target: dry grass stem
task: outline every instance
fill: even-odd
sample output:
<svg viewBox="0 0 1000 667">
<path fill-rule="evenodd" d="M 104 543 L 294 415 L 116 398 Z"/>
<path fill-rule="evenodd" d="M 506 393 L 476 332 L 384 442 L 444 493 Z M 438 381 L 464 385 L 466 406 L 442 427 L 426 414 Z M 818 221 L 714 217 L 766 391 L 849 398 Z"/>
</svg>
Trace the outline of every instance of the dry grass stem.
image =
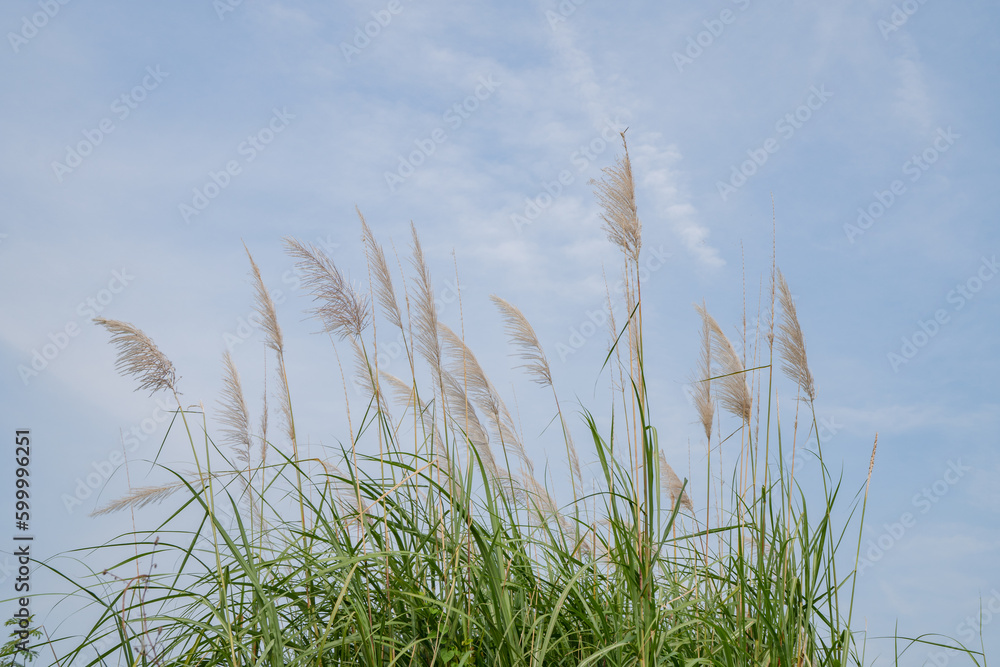
<svg viewBox="0 0 1000 667">
<path fill-rule="evenodd" d="M 871 478 L 874 466 L 875 457 L 877 448 L 877 444 L 878 434 L 876 433 L 870 460 L 870 463 L 866 482 L 865 491 L 865 500 L 867 500 L 867 497 Z"/>
<path fill-rule="evenodd" d="M 693 399 L 695 408 L 705 432 L 707 441 L 711 442 L 711 431 L 714 418 L 715 407 L 711 391 L 711 369 L 712 355 L 711 332 L 707 321 L 703 316 L 702 343 L 695 379 L 693 383 Z"/>
<path fill-rule="evenodd" d="M 220 420 L 225 427 L 223 431 L 225 439 L 232 447 L 238 460 L 248 465 L 251 459 L 250 453 L 252 436 L 250 424 L 249 413 L 245 400 L 239 375 L 230 354 L 227 350 L 223 355 L 224 369 L 224 374 L 221 404 L 222 408 Z"/>
<path fill-rule="evenodd" d="M 323 470 L 322 475 L 327 477 L 333 492 L 333 498 L 337 502 L 342 513 L 351 516 L 361 514 L 357 492 L 354 484 L 348 481 L 348 477 L 334 464 L 322 458 L 315 459 Z"/>
<path fill-rule="evenodd" d="M 266 456 L 268 445 L 268 439 L 269 413 L 267 395 L 266 355 L 265 354 L 264 365 L 264 371 L 262 381 L 263 385 L 262 396 L 262 407 L 259 426 L 260 438 L 261 439 L 260 450 L 261 466 L 266 460 Z"/>
<path fill-rule="evenodd" d="M 413 252 L 412 265 L 417 273 L 417 277 L 415 317 L 416 331 L 414 335 L 416 348 L 429 364 L 437 379 L 443 371 L 440 341 L 438 337 L 438 325 L 434 294 L 430 273 L 425 261 L 421 245 L 415 229 L 411 222 L 411 229 L 413 241 Z"/>
<path fill-rule="evenodd" d="M 176 375 L 173 365 L 148 336 L 132 324 L 120 321 L 94 317 L 94 322 L 106 328 L 112 335 L 111 342 L 117 349 L 116 369 L 122 374 L 136 377 L 140 383 L 139 389 L 149 389 L 151 394 L 164 389 L 175 391 Z"/>
<path fill-rule="evenodd" d="M 465 392 L 464 385 L 450 373 L 442 371 L 441 375 L 445 401 L 451 416 L 454 427 L 464 434 L 463 439 L 468 447 L 473 448 L 478 455 L 491 478 L 496 479 L 499 475 L 499 470 L 489 444 L 487 432 L 483 427 L 476 411 Z M 470 459 L 473 454 L 470 450 Z"/>
<path fill-rule="evenodd" d="M 543 522 L 554 521 L 561 531 L 572 534 L 567 520 L 561 514 L 555 502 L 545 487 L 540 484 L 534 477 L 528 477 L 523 480 L 523 485 L 525 496 L 526 506 L 535 511 Z"/>
<path fill-rule="evenodd" d="M 543 386 L 552 386 L 552 380 L 550 367 L 538 338 L 527 319 L 518 308 L 496 295 L 492 295 L 491 299 L 501 312 L 504 320 L 504 326 L 511 341 L 519 351 L 518 357 L 528 362 L 521 366 L 535 382 Z"/>
<path fill-rule="evenodd" d="M 570 431 L 563 417 L 561 410 L 559 410 L 559 416 L 566 443 L 571 471 L 578 484 L 582 485 L 583 481 L 582 476 L 582 472 L 575 444 Z"/>
<path fill-rule="evenodd" d="M 442 443 L 437 425 L 431 413 L 428 405 L 421 401 L 413 385 L 407 384 L 397 377 L 385 371 L 380 371 L 381 379 L 388 384 L 398 401 L 405 406 L 414 410 L 419 416 L 419 422 L 423 428 L 430 429 L 430 434 L 434 455 L 434 461 L 437 468 L 450 476 L 453 470 L 449 451 Z"/>
<path fill-rule="evenodd" d="M 252 485 L 253 480 L 252 476 L 240 474 L 236 481 L 240 485 L 242 493 L 242 506 L 247 510 L 248 524 L 252 529 L 259 529 L 261 538 L 266 538 L 265 529 L 266 519 L 265 521 L 262 505 L 263 496 L 258 496 L 256 491 Z"/>
<path fill-rule="evenodd" d="M 733 346 L 716 321 L 703 307 L 695 306 L 709 330 L 712 338 L 712 355 L 717 364 L 718 374 L 715 378 L 718 399 L 724 408 L 747 424 L 751 422 L 752 396 L 746 381 L 744 366 Z"/>
<path fill-rule="evenodd" d="M 513 451 L 529 473 L 533 473 L 533 464 L 518 436 L 513 419 L 499 394 L 488 378 L 475 356 L 462 339 L 446 325 L 439 323 L 441 339 L 445 344 L 444 349 L 448 361 L 447 365 L 449 373 L 454 377 L 463 379 L 468 393 L 479 410 L 490 418 L 494 434 L 506 453 Z"/>
<path fill-rule="evenodd" d="M 319 304 L 312 312 L 321 320 L 325 332 L 338 335 L 341 339 L 350 336 L 358 339 L 369 324 L 369 305 L 366 298 L 356 293 L 346 278 L 322 250 L 312 245 L 305 245 L 292 238 L 286 238 L 285 243 L 288 253 L 299 261 L 295 264 L 304 274 L 303 283 Z"/>
<path fill-rule="evenodd" d="M 617 159 L 615 165 L 603 169 L 604 177 L 601 181 L 591 180 L 598 202 L 603 208 L 602 218 L 604 222 L 604 228 L 610 240 L 621 248 L 625 255 L 634 261 L 638 261 L 641 247 L 641 223 L 637 215 L 633 177 L 624 132 L 621 132 L 625 156 Z"/>
<path fill-rule="evenodd" d="M 438 327 L 443 344 L 442 349 L 447 359 L 447 369 L 456 377 L 461 377 L 465 383 L 470 394 L 474 397 L 481 397 L 481 403 L 487 407 L 486 412 L 495 413 L 498 409 L 496 405 L 499 399 L 485 373 L 475 356 L 460 337 L 448 326 L 439 322 Z"/>
<path fill-rule="evenodd" d="M 396 376 L 395 376 L 383 370 L 380 373 L 381 380 L 388 384 L 397 401 L 406 408 L 410 408 L 422 411 L 425 407 L 423 403 L 418 399 L 414 386 L 405 382 Z"/>
<path fill-rule="evenodd" d="M 640 314 L 637 305 L 637 294 L 632 289 L 628 289 L 625 294 L 627 311 L 630 316 L 628 323 L 628 331 L 629 351 L 632 377 L 636 378 L 640 377 L 639 371 L 642 363 L 641 330 Z M 635 387 L 638 392 L 638 401 L 645 403 L 645 386 L 640 382 L 636 382 Z M 626 282 L 629 277 L 626 275 Z"/>
<path fill-rule="evenodd" d="M 365 398 L 373 402 L 375 408 L 379 409 L 389 420 L 389 411 L 379 383 L 375 381 L 376 377 L 375 371 L 362 347 L 355 339 L 350 339 L 355 355 L 355 379 L 364 392 Z"/>
<path fill-rule="evenodd" d="M 694 511 L 694 506 L 688 494 L 684 489 L 684 485 L 671 466 L 668 464 L 662 451 L 659 454 L 661 485 L 670 495 L 670 499 L 671 507 L 676 506 L 679 497 L 681 506 L 693 513 Z"/>
<path fill-rule="evenodd" d="M 267 346 L 279 354 L 283 353 L 283 336 L 279 325 L 273 300 L 263 281 L 260 271 L 248 249 L 244 246 L 251 264 L 251 271 L 255 293 L 255 306 L 262 319 L 262 324 L 265 334 L 265 341 Z"/>
<path fill-rule="evenodd" d="M 360 211 L 357 211 L 362 224 L 364 241 L 370 265 L 374 272 L 374 289 L 376 297 L 381 305 L 386 316 L 390 323 L 403 330 L 402 318 L 391 277 L 382 247 L 378 245 L 371 230 Z"/>
<path fill-rule="evenodd" d="M 139 487 L 133 489 L 126 495 L 107 504 L 91 513 L 91 516 L 100 516 L 115 513 L 127 509 L 136 509 L 163 501 L 178 491 L 188 488 L 189 484 L 197 492 L 201 492 L 208 485 L 208 475 L 204 474 L 200 476 L 193 474 L 189 478 L 185 476 L 187 481 L 181 480 L 164 485 Z M 213 474 L 212 477 L 217 478 L 222 474 Z"/>
<path fill-rule="evenodd" d="M 777 336 L 777 344 L 783 360 L 783 370 L 788 377 L 797 383 L 810 401 L 815 401 L 815 392 L 814 381 L 808 366 L 804 338 L 797 316 L 795 305 L 790 291 L 780 269 L 777 273 L 777 283 L 778 299 L 782 309 L 783 316 Z"/>
<path fill-rule="evenodd" d="M 281 383 L 277 392 L 277 397 L 279 402 L 278 413 L 281 422 L 283 423 L 288 440 L 292 445 L 296 460 L 298 459 L 297 448 L 297 439 L 295 433 L 294 423 L 291 400 L 288 389 L 288 385 L 283 358 L 279 356 L 278 373 Z"/>
<path fill-rule="evenodd" d="M 296 471 L 297 486 L 300 497 L 300 513 L 303 525 L 305 525 L 305 504 L 301 499 L 302 486 L 296 432 L 286 366 L 284 356 L 283 337 L 272 298 L 264 283 L 261 273 L 251 254 L 244 244 L 251 266 L 256 298 L 256 307 L 262 319 L 267 347 L 275 351 L 278 365 L 277 370 L 279 382 L 279 414 L 284 422 L 285 431 L 292 448 L 293 459 Z"/>
<path fill-rule="evenodd" d="M 491 299 L 500 311 L 504 321 L 504 326 L 510 340 L 518 350 L 517 356 L 526 362 L 521 366 L 532 379 L 540 385 L 550 387 L 553 391 L 567 449 L 567 453 L 572 473 L 576 481 L 582 483 L 582 474 L 576 449 L 570 432 L 564 420 L 552 380 L 551 368 L 540 342 L 529 321 L 517 307 L 498 296 L 491 294 Z"/>
</svg>

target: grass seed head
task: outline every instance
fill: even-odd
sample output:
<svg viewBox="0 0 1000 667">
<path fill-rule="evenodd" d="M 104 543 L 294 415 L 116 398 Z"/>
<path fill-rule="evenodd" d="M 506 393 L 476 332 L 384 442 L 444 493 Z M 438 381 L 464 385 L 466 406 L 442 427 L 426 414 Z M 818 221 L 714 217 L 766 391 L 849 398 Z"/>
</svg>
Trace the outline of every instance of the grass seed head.
<svg viewBox="0 0 1000 667">
<path fill-rule="evenodd" d="M 146 334 L 132 324 L 116 320 L 101 318 L 94 318 L 94 322 L 106 328 L 113 335 L 111 340 L 118 352 L 116 367 L 121 374 L 135 376 L 140 382 L 139 389 L 149 389 L 151 394 L 164 389 L 176 391 L 176 374 L 172 363 Z"/>
</svg>

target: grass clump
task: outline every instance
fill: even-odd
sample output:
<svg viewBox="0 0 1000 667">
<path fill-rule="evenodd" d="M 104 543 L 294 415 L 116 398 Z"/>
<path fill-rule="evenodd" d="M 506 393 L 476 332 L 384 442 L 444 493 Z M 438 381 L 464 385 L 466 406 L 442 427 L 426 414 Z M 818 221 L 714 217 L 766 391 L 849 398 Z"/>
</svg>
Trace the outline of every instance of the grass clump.
<svg viewBox="0 0 1000 667">
<path fill-rule="evenodd" d="M 700 490 L 678 476 L 661 450 L 647 395 L 639 272 L 641 235 L 628 152 L 595 185 L 609 239 L 622 250 L 625 318 L 620 327 L 611 319 L 613 341 L 605 363 L 615 396 L 606 433 L 592 413 L 584 410 L 581 429 L 599 464 L 597 480 L 584 480 L 572 431 L 577 420 L 564 414 L 543 345 L 520 309 L 496 295 L 492 298 L 528 378 L 552 392 L 552 414 L 562 430 L 572 497 L 557 500 L 540 480 L 513 416 L 462 336 L 437 319 L 430 272 L 414 230 L 410 268 L 400 299 L 382 249 L 361 216 L 371 291 L 360 295 L 323 250 L 289 239 L 286 243 L 316 303 L 312 313 L 338 349 L 353 356 L 354 379 L 363 389 L 363 401 L 347 402 L 345 440 L 337 456 L 303 458 L 298 445 L 284 346 L 275 306 L 252 256 L 249 260 L 278 402 L 253 423 L 235 362 L 226 354 L 217 441 L 206 412 L 181 406 L 173 367 L 148 336 L 130 324 L 99 319 L 118 347 L 120 369 L 149 390 L 172 392 L 197 472 L 178 473 L 161 486 L 140 488 L 96 511 L 101 514 L 168 501 L 177 505 L 168 519 L 151 530 L 135 530 L 100 548 L 112 564 L 77 589 L 96 608 L 96 620 L 87 635 L 50 642 L 59 665 L 449 666 L 634 665 L 862 665 L 863 639 L 851 625 L 855 568 L 837 573 L 846 527 L 832 523 L 843 489 L 822 464 L 823 496 L 809 499 L 795 480 L 797 426 L 784 430 L 775 401 L 775 362 L 794 383 L 813 427 L 808 431 L 822 465 L 814 412 L 815 391 L 793 302 L 782 274 L 772 274 L 770 330 L 743 357 L 702 305 L 702 343 L 693 384 L 694 405 L 705 435 L 705 477 Z M 399 379 L 378 368 L 378 324 L 400 334 L 410 375 Z"/>
</svg>

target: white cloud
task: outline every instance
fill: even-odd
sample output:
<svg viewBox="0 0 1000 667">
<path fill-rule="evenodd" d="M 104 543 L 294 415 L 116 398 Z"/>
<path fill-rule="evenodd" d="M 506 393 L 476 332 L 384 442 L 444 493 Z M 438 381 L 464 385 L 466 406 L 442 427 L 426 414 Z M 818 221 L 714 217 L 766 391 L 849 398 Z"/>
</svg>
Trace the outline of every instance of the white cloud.
<svg viewBox="0 0 1000 667">
<path fill-rule="evenodd" d="M 893 67 L 898 84 L 893 93 L 893 108 L 898 117 L 915 131 L 925 133 L 931 129 L 933 121 L 933 115 L 932 106 L 921 66 L 914 57 L 899 57 L 894 60 Z"/>
<path fill-rule="evenodd" d="M 829 411 L 836 421 L 843 423 L 853 430 L 884 433 L 901 433 L 938 428 L 960 429 L 964 431 L 985 429 L 996 422 L 996 407 L 982 406 L 975 410 L 962 412 L 939 405 L 922 403 L 886 405 L 869 408 L 855 408 L 833 407 Z"/>
<path fill-rule="evenodd" d="M 682 159 L 677 146 L 672 144 L 660 149 L 660 134 L 650 133 L 641 136 L 641 142 L 630 150 L 635 173 L 644 192 L 651 196 L 655 213 L 666 218 L 672 230 L 688 253 L 707 269 L 718 269 L 725 265 L 716 248 L 708 244 L 710 229 L 697 219 L 696 209 L 681 192 L 679 184 L 682 178 L 674 166 Z M 652 216 L 644 216 L 644 222 L 648 225 Z"/>
</svg>

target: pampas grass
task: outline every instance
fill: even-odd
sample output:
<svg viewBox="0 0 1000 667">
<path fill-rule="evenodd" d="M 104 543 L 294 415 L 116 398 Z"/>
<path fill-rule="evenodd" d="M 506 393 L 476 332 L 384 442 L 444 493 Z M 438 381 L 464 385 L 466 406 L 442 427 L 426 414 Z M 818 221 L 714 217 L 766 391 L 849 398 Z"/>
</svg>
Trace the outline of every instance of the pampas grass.
<svg viewBox="0 0 1000 667">
<path fill-rule="evenodd" d="M 372 281 L 375 293 L 385 315 L 391 324 L 398 328 L 403 330 L 402 315 L 396 297 L 391 275 L 381 246 L 377 243 L 371 230 L 359 209 L 357 212 L 362 224 L 363 238 L 369 264 L 372 274 Z"/>
<path fill-rule="evenodd" d="M 226 351 L 223 356 L 224 374 L 221 403 L 222 407 L 220 421 L 225 427 L 223 431 L 226 440 L 232 446 L 236 459 L 248 465 L 251 460 L 252 436 L 249 412 L 243 393 L 241 380 L 237 369 L 230 353 Z"/>
<path fill-rule="evenodd" d="M 408 273 L 399 265 L 406 308 L 401 309 L 383 250 L 359 210 L 369 284 L 364 298 L 328 255 L 288 238 L 289 249 L 339 365 L 341 346 L 348 345 L 361 393 L 362 409 L 352 411 L 345 384 L 346 423 L 332 425 L 344 441 L 339 453 L 310 459 L 299 458 L 279 315 L 257 264 L 248 255 L 265 346 L 278 363 L 265 375 L 265 401 L 257 434 L 254 432 L 239 372 L 229 355 L 223 357 L 223 392 L 215 422 L 235 461 L 213 448 L 212 429 L 203 411 L 204 468 L 176 480 L 137 488 L 99 510 L 100 515 L 166 502 L 178 504 L 169 522 L 152 530 L 136 529 L 126 539 L 97 549 L 97 557 L 110 563 L 94 579 L 78 582 L 79 593 L 98 610 L 93 629 L 85 637 L 52 642 L 62 665 L 257 666 L 653 667 L 654 665 L 839 667 L 864 663 L 864 637 L 851 623 L 858 556 L 848 576 L 838 577 L 837 550 L 846 533 L 834 525 L 834 503 L 842 503 L 841 483 L 827 487 L 828 472 L 813 428 L 824 486 L 802 489 L 781 461 L 768 460 L 772 418 L 780 435 L 783 421 L 770 366 L 779 359 L 748 369 L 704 305 L 698 307 L 702 343 L 692 371 L 696 419 L 708 450 L 704 474 L 674 470 L 664 452 L 682 444 L 678 435 L 655 428 L 657 402 L 647 394 L 638 266 L 642 232 L 628 148 L 595 188 L 609 238 L 623 252 L 624 299 L 612 304 L 609 294 L 611 403 L 599 428 L 598 418 L 582 407 L 582 421 L 563 415 L 555 378 L 541 341 L 525 315 L 506 299 L 492 297 L 502 325 L 534 388 L 551 391 L 566 448 L 565 478 L 553 480 L 533 456 L 542 442 L 526 435 L 458 327 L 439 321 L 427 258 L 414 228 Z M 141 389 L 177 391 L 169 361 L 137 327 L 101 319 L 119 351 L 118 370 L 137 379 Z M 805 342 L 784 277 L 776 273 L 775 296 L 783 314 L 775 351 L 798 390 L 808 398 L 814 424 L 815 386 L 805 356 Z M 400 378 L 376 366 L 379 343 L 376 331 L 381 318 L 400 331 L 412 376 Z M 267 378 L 275 376 L 291 457 L 273 445 L 268 429 Z M 142 596 L 112 572 L 125 563 L 154 562 L 167 568 L 145 578 Z M 573 430 L 591 445 L 593 479 L 584 478 Z M 746 462 L 756 465 L 762 443 L 766 473 L 760 486 L 744 482 Z M 874 463 L 874 449 L 860 507 L 859 541 Z M 713 447 L 713 428 L 740 434 L 740 444 L 727 437 Z M 198 458 L 194 436 L 179 405 L 186 436 Z M 100 640 L 111 644 L 102 657 L 89 654 Z M 364 453 L 365 442 L 378 439 L 378 455 Z M 241 504 L 222 482 L 251 497 Z M 615 309 L 626 310 L 624 327 L 616 329 Z M 850 590 L 846 617 L 839 601 Z"/>
<path fill-rule="evenodd" d="M 348 280 L 337 268 L 331 259 L 320 249 L 310 244 L 304 244 L 289 237 L 284 241 L 290 255 L 297 260 L 297 266 L 304 275 L 303 283 L 319 304 L 311 311 L 322 323 L 325 332 L 342 337 L 361 337 L 369 322 L 369 305 L 366 298 L 356 293 Z"/>
<path fill-rule="evenodd" d="M 521 366 L 532 379 L 540 385 L 548 387 L 552 387 L 552 376 L 549 363 L 536 334 L 525 316 L 516 307 L 496 295 L 492 295 L 491 299 L 500 311 L 503 317 L 504 325 L 510 340 L 518 350 L 518 356 L 526 362 Z"/>
<path fill-rule="evenodd" d="M 703 324 L 701 337 L 702 343 L 694 379 L 692 383 L 694 404 L 697 415 L 704 430 L 706 441 L 710 443 L 715 410 L 715 404 L 712 397 L 711 387 L 712 369 L 712 330 L 710 326 L 707 312 L 703 303 L 700 309 Z"/>
<path fill-rule="evenodd" d="M 134 376 L 139 382 L 139 389 L 149 389 L 151 395 L 157 391 L 166 390 L 176 391 L 176 374 L 173 365 L 148 336 L 135 326 L 126 322 L 102 318 L 94 318 L 95 323 L 106 328 L 112 335 L 111 341 L 118 351 L 116 367 L 121 374 Z"/>
<path fill-rule="evenodd" d="M 415 228 L 411 223 L 413 250 L 412 266 L 417 274 L 412 297 L 415 303 L 415 313 L 411 321 L 414 326 L 413 336 L 416 348 L 429 364 L 433 372 L 439 376 L 442 372 L 442 357 L 436 308 L 430 272 L 425 261 L 421 244 Z"/>
<path fill-rule="evenodd" d="M 274 351 L 277 361 L 277 372 L 279 383 L 279 413 L 284 423 L 288 440 L 292 447 L 293 461 L 296 471 L 297 489 L 300 496 L 302 495 L 302 480 L 299 465 L 299 454 L 290 389 L 284 353 L 284 340 L 273 299 L 263 280 L 261 273 L 248 248 L 244 245 L 251 267 L 251 273 L 255 296 L 255 306 L 260 316 L 265 336 L 265 345 Z M 302 525 L 306 524 L 304 503 L 299 502 Z"/>
<path fill-rule="evenodd" d="M 186 472 L 181 479 L 173 483 L 151 486 L 136 487 L 124 496 L 115 500 L 92 512 L 91 516 L 99 516 L 116 513 L 128 509 L 139 509 L 148 505 L 160 503 L 182 490 L 191 488 L 196 492 L 202 492 L 208 485 L 207 477 Z"/>
<path fill-rule="evenodd" d="M 446 352 L 446 357 L 450 358 L 449 371 L 451 378 L 461 378 L 466 389 L 471 393 L 474 403 L 480 411 L 489 418 L 492 432 L 505 455 L 512 453 L 516 455 L 529 474 L 533 474 L 533 464 L 526 452 L 516 431 L 514 421 L 501 397 L 485 373 L 476 357 L 461 338 L 445 324 L 439 322 L 439 327 Z"/>
<path fill-rule="evenodd" d="M 746 377 L 746 371 L 742 362 L 734 347 L 717 322 L 703 307 L 695 305 L 697 310 L 702 318 L 704 327 L 708 329 L 708 334 L 711 339 L 711 358 L 716 362 L 716 396 L 723 407 L 746 424 L 750 424 L 752 407 L 752 396 Z"/>
<path fill-rule="evenodd" d="M 667 462 L 662 450 L 659 454 L 659 459 L 661 482 L 670 495 L 670 503 L 671 507 L 675 506 L 679 503 L 684 508 L 693 513 L 694 509 L 693 503 L 684 489 L 684 484 L 673 469 Z"/>
<path fill-rule="evenodd" d="M 582 487 L 583 481 L 578 455 L 570 430 L 567 426 L 552 379 L 551 369 L 543 348 L 530 322 L 517 307 L 496 295 L 491 295 L 491 299 L 501 313 L 509 340 L 518 351 L 516 355 L 526 362 L 522 366 L 529 377 L 541 386 L 551 388 L 555 402 L 556 409 L 562 430 L 572 477 L 574 499 L 578 499 L 578 486 Z"/>
<path fill-rule="evenodd" d="M 604 229 L 613 243 L 617 245 L 627 257 L 637 262 L 641 249 L 641 223 L 638 217 L 635 195 L 635 190 L 630 160 L 623 130 L 621 134 L 624 148 L 624 156 L 617 159 L 615 166 L 603 168 L 604 178 L 598 181 L 592 181 L 598 201 L 603 209 L 602 218 L 604 222 Z"/>
<path fill-rule="evenodd" d="M 776 342 L 782 357 L 782 368 L 786 375 L 797 384 L 811 402 L 815 402 L 815 388 L 813 378 L 808 366 L 803 332 L 799 324 L 794 302 L 786 281 L 782 273 L 777 271 L 777 293 L 783 316 L 776 338 Z"/>
</svg>

